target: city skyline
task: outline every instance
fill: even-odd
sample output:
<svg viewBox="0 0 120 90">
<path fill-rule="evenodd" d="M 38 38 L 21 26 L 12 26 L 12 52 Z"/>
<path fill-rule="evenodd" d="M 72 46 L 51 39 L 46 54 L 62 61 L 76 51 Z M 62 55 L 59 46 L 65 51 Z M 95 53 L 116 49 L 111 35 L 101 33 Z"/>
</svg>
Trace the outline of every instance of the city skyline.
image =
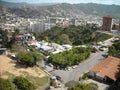
<svg viewBox="0 0 120 90">
<path fill-rule="evenodd" d="M 3 1 L 12 2 L 21 3 L 19 2 L 33 3 L 68 3 L 72 4 L 83 3 L 92 3 L 105 4 L 111 5 L 112 4 L 120 5 L 120 0 L 43 0 L 45 1 L 41 0 L 1 0 Z"/>
</svg>

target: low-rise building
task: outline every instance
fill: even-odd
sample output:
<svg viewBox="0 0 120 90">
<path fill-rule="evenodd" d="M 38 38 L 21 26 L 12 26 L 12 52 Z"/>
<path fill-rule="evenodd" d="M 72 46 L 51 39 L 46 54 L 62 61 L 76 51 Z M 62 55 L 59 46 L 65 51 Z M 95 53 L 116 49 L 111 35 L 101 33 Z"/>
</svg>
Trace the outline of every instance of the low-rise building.
<svg viewBox="0 0 120 90">
<path fill-rule="evenodd" d="M 112 83 L 116 81 L 118 79 L 119 73 L 120 59 L 115 57 L 109 56 L 107 58 L 96 65 L 92 68 L 90 70 L 90 75 L 91 75 L 93 79 L 95 79 L 105 82 L 112 82 Z"/>
</svg>

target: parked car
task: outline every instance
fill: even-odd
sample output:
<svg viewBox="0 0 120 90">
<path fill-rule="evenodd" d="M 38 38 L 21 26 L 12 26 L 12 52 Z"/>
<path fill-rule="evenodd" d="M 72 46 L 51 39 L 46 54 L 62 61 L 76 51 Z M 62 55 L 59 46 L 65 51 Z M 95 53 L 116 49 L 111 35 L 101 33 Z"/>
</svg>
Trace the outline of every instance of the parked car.
<svg viewBox="0 0 120 90">
<path fill-rule="evenodd" d="M 51 74 L 50 79 L 55 80 L 56 80 L 56 76 L 54 75 L 52 75 Z"/>
<path fill-rule="evenodd" d="M 59 82 L 57 86 L 58 87 L 62 87 L 62 86 Z"/>
<path fill-rule="evenodd" d="M 55 66 L 53 66 L 53 69 L 56 70 L 58 68 Z"/>
<path fill-rule="evenodd" d="M 58 80 L 61 80 L 61 77 L 60 76 L 56 76 L 57 81 Z"/>
<path fill-rule="evenodd" d="M 96 50 L 93 50 L 90 52 L 95 53 L 96 53 Z"/>
<path fill-rule="evenodd" d="M 69 71 L 72 69 L 69 67 L 65 68 Z"/>
<path fill-rule="evenodd" d="M 105 51 L 109 49 L 105 46 L 102 46 L 98 49 L 101 51 Z"/>
<path fill-rule="evenodd" d="M 71 67 L 74 69 L 78 67 L 79 66 L 75 65 Z"/>
<path fill-rule="evenodd" d="M 48 66 L 53 67 L 53 64 L 49 63 Z"/>
<path fill-rule="evenodd" d="M 46 69 L 48 67 L 45 65 L 41 68 Z"/>
</svg>

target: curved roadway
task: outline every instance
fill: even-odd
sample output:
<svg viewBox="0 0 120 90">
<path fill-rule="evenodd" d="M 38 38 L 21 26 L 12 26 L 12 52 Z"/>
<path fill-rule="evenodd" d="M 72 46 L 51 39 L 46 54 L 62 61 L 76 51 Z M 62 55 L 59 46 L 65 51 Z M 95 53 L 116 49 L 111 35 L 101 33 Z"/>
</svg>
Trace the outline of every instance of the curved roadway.
<svg viewBox="0 0 120 90">
<path fill-rule="evenodd" d="M 59 75 L 61 78 L 62 76 L 62 78 L 64 82 L 65 83 L 71 80 L 75 80 L 78 81 L 80 76 L 80 75 L 89 70 L 98 63 L 102 61 L 104 59 L 103 55 L 107 53 L 103 52 L 97 51 L 99 52 L 93 53 L 92 53 L 90 57 L 85 61 L 79 64 L 77 68 L 73 69 L 72 70 L 72 67 L 70 71 L 60 70 L 55 70 L 50 72 L 50 74 L 55 75 Z"/>
</svg>

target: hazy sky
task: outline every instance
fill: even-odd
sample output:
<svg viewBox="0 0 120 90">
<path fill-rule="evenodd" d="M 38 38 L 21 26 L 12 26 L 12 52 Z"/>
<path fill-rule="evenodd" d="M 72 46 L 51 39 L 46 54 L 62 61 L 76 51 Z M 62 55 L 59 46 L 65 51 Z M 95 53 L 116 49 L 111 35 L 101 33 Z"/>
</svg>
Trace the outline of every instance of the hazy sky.
<svg viewBox="0 0 120 90">
<path fill-rule="evenodd" d="M 64 3 L 62 2 L 74 4 L 75 3 L 90 3 L 90 2 L 94 3 L 107 4 L 115 4 L 120 5 L 120 0 L 4 0 L 2 1 L 16 2 L 21 2 L 34 3 Z"/>
</svg>

